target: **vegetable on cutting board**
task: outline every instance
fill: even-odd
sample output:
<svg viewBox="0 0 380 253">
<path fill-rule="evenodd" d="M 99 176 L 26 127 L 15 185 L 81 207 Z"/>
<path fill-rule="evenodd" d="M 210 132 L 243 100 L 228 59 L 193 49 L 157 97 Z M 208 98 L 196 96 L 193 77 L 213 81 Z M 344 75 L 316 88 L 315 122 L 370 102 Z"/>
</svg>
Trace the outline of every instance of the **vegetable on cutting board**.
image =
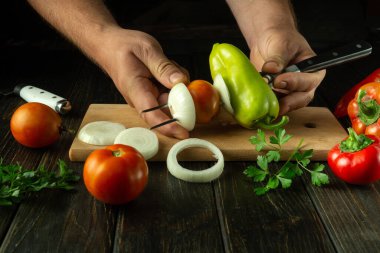
<svg viewBox="0 0 380 253">
<path fill-rule="evenodd" d="M 156 134 L 152 131 L 148 129 L 140 127 L 133 127 L 124 130 L 119 133 L 114 140 L 114 144 L 122 144 L 131 146 L 138 150 L 144 157 L 145 160 L 148 160 L 156 155 L 159 149 L 159 141 Z"/>
<path fill-rule="evenodd" d="M 167 105 L 168 105 L 171 115 L 175 119 L 177 123 L 189 131 L 193 130 L 196 122 L 196 111 L 194 101 L 191 94 L 186 85 L 182 83 L 178 83 L 169 92 Z"/>
<path fill-rule="evenodd" d="M 119 123 L 107 121 L 94 121 L 87 124 L 81 128 L 78 134 L 78 139 L 88 144 L 97 145 L 112 145 L 117 135 L 125 129 L 124 125 Z"/>
<path fill-rule="evenodd" d="M 260 128 L 273 130 L 284 125 L 288 122 L 288 116 L 283 116 L 278 122 L 279 106 L 278 99 L 272 90 L 252 64 L 245 54 L 236 47 L 230 44 L 225 43 L 221 44 L 215 43 L 212 49 L 209 59 L 211 74 L 214 81 L 221 78 L 217 75 L 220 75 L 227 87 L 235 119 L 244 127 L 249 128 Z M 228 112 L 231 110 L 227 108 Z"/>
<path fill-rule="evenodd" d="M 145 160 L 147 160 L 155 156 L 158 151 L 159 147 L 159 142 L 157 137 L 155 133 L 148 129 L 140 127 L 134 127 L 126 129 L 124 125 L 120 123 L 108 121 L 96 121 L 85 124 L 80 130 L 78 134 L 78 139 L 87 144 L 105 146 L 115 144 L 122 144 L 131 146 L 136 149 L 144 156 Z"/>
<path fill-rule="evenodd" d="M 175 177 L 184 181 L 198 183 L 210 182 L 218 178 L 222 174 L 224 166 L 224 158 L 222 153 L 219 148 L 210 142 L 200 139 L 194 138 L 190 138 L 178 142 L 171 148 L 168 154 L 167 159 L 167 167 L 170 173 Z M 197 171 L 192 170 L 184 168 L 179 164 L 177 159 L 177 155 L 184 150 L 193 147 L 197 147 L 209 149 L 214 155 L 217 160 L 215 164 L 209 168 L 203 170 Z"/>
<path fill-rule="evenodd" d="M 187 89 L 188 89 L 193 99 L 195 107 L 196 113 L 196 123 L 209 123 L 215 115 L 219 112 L 220 104 L 220 96 L 218 90 L 214 88 L 212 84 L 204 80 L 194 80 L 187 85 Z"/>
<path fill-rule="evenodd" d="M 83 177 L 85 185 L 90 194 L 100 201 L 104 202 L 104 203 L 116 205 L 125 204 L 137 198 L 142 193 L 146 186 L 148 181 L 148 166 L 143 156 L 133 147 L 121 144 L 115 144 L 94 151 L 89 155 L 85 162 L 83 172 Z"/>
<path fill-rule="evenodd" d="M 347 108 L 349 117 L 352 123 L 352 127 L 358 135 L 359 134 L 374 135 L 380 137 L 380 83 L 373 82 L 366 84 L 359 89 L 356 94 L 354 99 L 352 99 Z"/>
<path fill-rule="evenodd" d="M 336 106 L 334 112 L 334 114 L 338 119 L 347 115 L 347 108 L 351 100 L 354 99 L 355 95 L 359 89 L 359 88 L 368 83 L 376 82 L 380 83 L 380 68 L 377 69 L 373 71 L 373 72 L 360 82 L 354 86 L 343 95 L 338 102 Z"/>
<path fill-rule="evenodd" d="M 30 102 L 22 105 L 16 109 L 11 118 L 10 125 L 11 132 L 16 141 L 27 147 L 34 148 L 40 148 L 48 146 L 58 141 L 61 133 L 64 129 L 62 125 L 62 121 L 58 113 L 45 104 L 34 102 Z"/>
<path fill-rule="evenodd" d="M 358 134 L 351 128 L 348 128 L 349 136 L 340 143 L 334 146 L 328 153 L 328 165 L 336 176 L 347 183 L 360 185 L 372 183 L 380 179 L 380 138 L 372 135 Z"/>
</svg>

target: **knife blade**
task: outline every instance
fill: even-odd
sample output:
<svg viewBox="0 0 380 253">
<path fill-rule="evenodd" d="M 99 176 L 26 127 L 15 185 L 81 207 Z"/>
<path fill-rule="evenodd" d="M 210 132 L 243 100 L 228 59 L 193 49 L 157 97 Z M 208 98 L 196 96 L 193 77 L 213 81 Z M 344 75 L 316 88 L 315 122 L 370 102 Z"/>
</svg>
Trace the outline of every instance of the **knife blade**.
<svg viewBox="0 0 380 253">
<path fill-rule="evenodd" d="M 1 92 L 1 95 L 5 96 L 14 95 L 18 95 L 22 98 L 27 102 L 37 102 L 42 103 L 48 106 L 57 112 L 61 114 L 65 114 L 69 112 L 72 107 L 69 101 L 66 99 L 57 95 L 37 87 L 30 85 L 24 84 L 20 84 L 15 86 L 13 90 L 5 92 Z"/>
<path fill-rule="evenodd" d="M 365 41 L 357 41 L 335 49 L 320 54 L 297 63 L 289 66 L 284 69 L 281 73 L 275 74 L 261 72 L 262 77 L 266 79 L 269 85 L 273 88 L 272 86 L 273 82 L 277 76 L 283 73 L 290 72 L 299 72 L 310 73 L 314 72 L 334 66 L 361 58 L 370 55 L 372 51 L 372 47 L 371 44 Z"/>
</svg>

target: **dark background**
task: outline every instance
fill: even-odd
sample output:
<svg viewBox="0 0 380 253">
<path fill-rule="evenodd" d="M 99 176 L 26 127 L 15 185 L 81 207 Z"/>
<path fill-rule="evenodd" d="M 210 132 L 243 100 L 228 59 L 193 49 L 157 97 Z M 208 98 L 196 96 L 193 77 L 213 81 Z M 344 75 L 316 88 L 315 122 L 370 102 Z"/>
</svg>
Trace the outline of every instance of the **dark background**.
<svg viewBox="0 0 380 253">
<path fill-rule="evenodd" d="M 213 43 L 218 42 L 228 42 L 233 43 L 247 51 L 245 42 L 225 1 L 219 0 L 175 0 L 162 1 L 145 0 L 133 1 L 107 0 L 107 4 L 119 23 L 126 28 L 137 29 L 148 32 L 159 40 L 168 56 L 189 53 L 209 52 Z M 33 81 L 34 68 L 44 68 L 44 63 L 51 65 L 51 60 L 61 65 L 70 60 L 70 56 L 83 57 L 79 51 L 52 28 L 30 7 L 26 1 L 3 1 L 0 16 L 0 76 L 2 80 L 1 87 L 11 87 L 16 83 L 26 81 Z M 365 39 L 374 44 L 378 44 L 380 40 L 380 0 L 348 0 L 344 1 L 324 0 L 295 0 L 293 2 L 300 31 L 307 39 L 314 49 L 318 52 L 350 42 L 354 40 Z M 57 71 L 57 68 L 51 69 L 46 66 L 46 71 Z M 195 73 L 190 73 L 193 77 L 197 77 Z"/>
</svg>

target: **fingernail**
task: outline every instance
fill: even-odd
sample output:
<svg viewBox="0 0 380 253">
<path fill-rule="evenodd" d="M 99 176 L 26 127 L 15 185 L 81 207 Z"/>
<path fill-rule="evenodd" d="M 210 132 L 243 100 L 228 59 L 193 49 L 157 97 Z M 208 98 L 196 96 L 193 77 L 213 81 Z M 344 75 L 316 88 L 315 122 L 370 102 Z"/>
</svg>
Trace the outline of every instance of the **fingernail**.
<svg viewBox="0 0 380 253">
<path fill-rule="evenodd" d="M 276 85 L 277 88 L 282 89 L 286 88 L 287 87 L 287 83 L 288 82 L 282 81 Z"/>
<path fill-rule="evenodd" d="M 277 71 L 277 72 L 281 71 L 281 67 L 278 62 L 274 61 L 269 61 L 265 63 L 267 69 L 268 68 L 273 69 Z"/>
<path fill-rule="evenodd" d="M 174 72 L 176 73 L 171 74 L 169 79 L 172 84 L 176 84 L 183 81 L 183 77 L 184 78 L 183 74 L 182 74 L 178 72 Z"/>
</svg>

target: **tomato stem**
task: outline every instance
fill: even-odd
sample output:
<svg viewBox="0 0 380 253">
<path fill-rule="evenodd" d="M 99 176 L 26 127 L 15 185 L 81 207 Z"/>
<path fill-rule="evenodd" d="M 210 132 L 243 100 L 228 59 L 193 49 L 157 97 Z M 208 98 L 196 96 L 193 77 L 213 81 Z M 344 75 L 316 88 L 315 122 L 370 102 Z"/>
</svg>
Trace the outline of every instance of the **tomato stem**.
<svg viewBox="0 0 380 253">
<path fill-rule="evenodd" d="M 120 150 L 113 150 L 112 152 L 113 156 L 118 157 L 122 156 L 122 151 Z"/>
</svg>

